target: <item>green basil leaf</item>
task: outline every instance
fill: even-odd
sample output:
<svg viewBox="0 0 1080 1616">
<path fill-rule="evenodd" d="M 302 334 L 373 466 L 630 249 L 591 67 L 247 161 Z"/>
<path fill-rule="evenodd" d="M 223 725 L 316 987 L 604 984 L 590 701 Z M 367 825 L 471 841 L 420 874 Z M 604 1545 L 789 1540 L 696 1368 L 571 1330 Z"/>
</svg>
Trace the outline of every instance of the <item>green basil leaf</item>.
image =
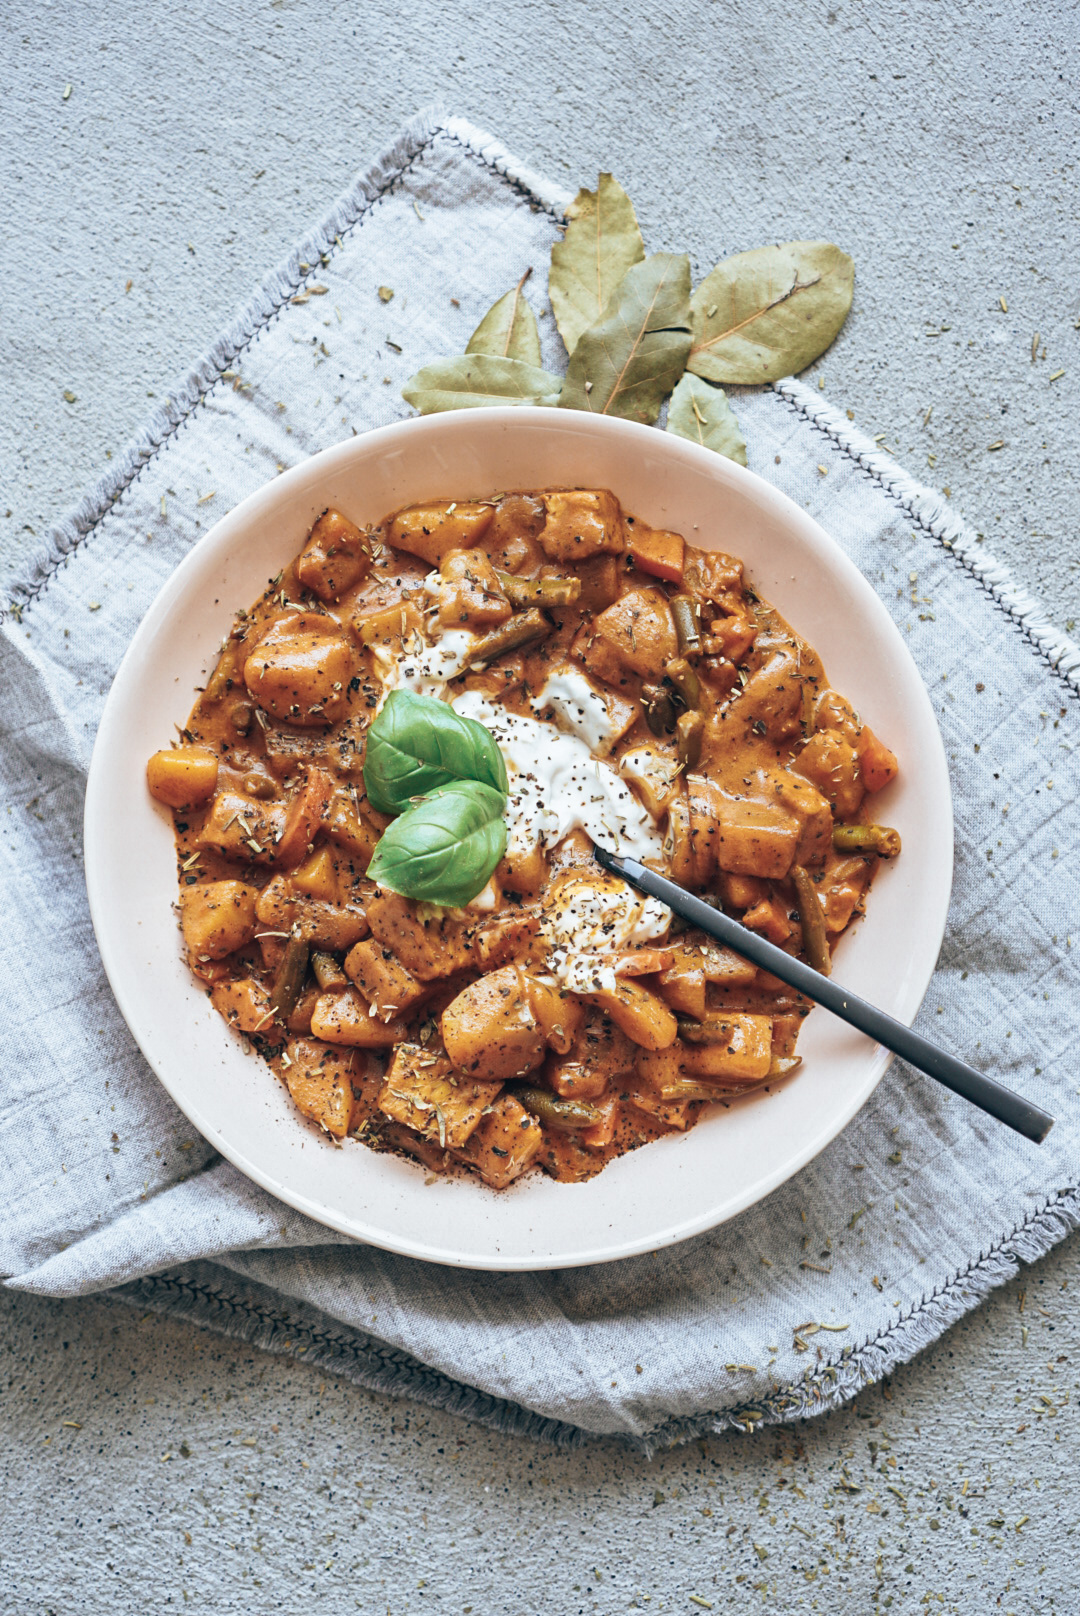
<svg viewBox="0 0 1080 1616">
<path fill-rule="evenodd" d="M 368 733 L 363 773 L 366 792 L 373 807 L 381 813 L 398 814 L 407 809 L 413 798 L 424 796 L 453 781 L 477 781 L 505 794 L 508 788 L 505 762 L 489 730 L 475 720 L 457 714 L 447 703 L 406 690 L 391 691 Z"/>
<path fill-rule="evenodd" d="M 748 463 L 745 443 L 737 420 L 723 391 L 687 371 L 676 388 L 669 405 L 666 429 L 729 458 L 744 466 Z"/>
<path fill-rule="evenodd" d="M 466 348 L 466 354 L 482 354 L 507 358 L 537 367 L 541 367 L 541 352 L 539 332 L 535 316 L 523 293 L 523 287 L 531 272 L 529 268 L 516 287 L 497 300 L 474 331 Z"/>
<path fill-rule="evenodd" d="M 656 254 L 627 271 L 600 318 L 581 335 L 570 360 L 559 404 L 564 407 L 620 416 L 648 424 L 655 424 L 664 398 L 671 392 L 683 374 L 691 344 L 690 321 L 690 265 L 686 255 Z"/>
<path fill-rule="evenodd" d="M 552 247 L 549 280 L 549 295 L 557 326 L 568 352 L 572 354 L 582 333 L 598 320 L 626 271 L 645 258 L 644 245 L 632 203 L 624 190 L 609 173 L 600 173 L 596 193 L 581 189 L 567 211 L 568 223 L 564 238 Z"/>
<path fill-rule="evenodd" d="M 843 324 L 852 303 L 854 272 L 853 260 L 830 242 L 796 241 L 737 254 L 721 262 L 698 287 L 692 300 L 693 344 L 687 369 L 710 381 L 720 383 L 765 383 L 803 370 L 830 346 Z"/>
<path fill-rule="evenodd" d="M 561 379 L 536 366 L 512 358 L 475 353 L 451 357 L 428 365 L 409 379 L 402 391 L 403 398 L 424 414 L 462 408 L 519 404 L 549 406 L 557 404 L 562 384 Z"/>
<path fill-rule="evenodd" d="M 472 781 L 456 781 L 437 790 L 394 820 L 377 844 L 366 875 L 378 885 L 410 898 L 455 908 L 464 906 L 481 892 L 505 853 L 507 834 L 504 812 L 507 797 L 490 786 Z"/>
</svg>

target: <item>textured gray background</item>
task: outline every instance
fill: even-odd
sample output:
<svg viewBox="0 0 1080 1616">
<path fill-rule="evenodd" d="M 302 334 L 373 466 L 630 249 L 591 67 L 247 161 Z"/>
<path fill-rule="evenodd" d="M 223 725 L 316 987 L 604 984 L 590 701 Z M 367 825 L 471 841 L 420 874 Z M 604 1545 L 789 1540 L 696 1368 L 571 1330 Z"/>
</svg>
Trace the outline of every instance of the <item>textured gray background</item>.
<svg viewBox="0 0 1080 1616">
<path fill-rule="evenodd" d="M 300 231 L 417 105 L 441 98 L 569 187 L 610 166 L 633 194 L 651 248 L 689 248 L 700 270 L 726 251 L 799 234 L 832 236 L 856 257 L 856 312 L 819 368 L 830 398 L 952 500 L 1066 628 L 1080 612 L 1076 453 L 1080 287 L 1076 282 L 1077 12 L 1073 5 L 805 4 L 566 5 L 402 0 L 392 9 L 297 0 L 159 8 L 8 2 L 0 51 L 5 134 L 0 162 L 0 572 L 10 573 Z M 1075 1501 L 1079 1324 L 1069 1302 L 1080 1275 L 1074 1240 L 954 1329 L 936 1348 L 844 1412 L 792 1430 L 713 1440 L 646 1462 L 607 1442 L 570 1457 L 509 1441 L 411 1405 L 390 1403 L 281 1361 L 104 1303 L 0 1298 L 0 1609 L 259 1611 L 318 1603 L 328 1611 L 578 1611 L 738 1609 L 1075 1611 L 1080 1583 Z"/>
</svg>

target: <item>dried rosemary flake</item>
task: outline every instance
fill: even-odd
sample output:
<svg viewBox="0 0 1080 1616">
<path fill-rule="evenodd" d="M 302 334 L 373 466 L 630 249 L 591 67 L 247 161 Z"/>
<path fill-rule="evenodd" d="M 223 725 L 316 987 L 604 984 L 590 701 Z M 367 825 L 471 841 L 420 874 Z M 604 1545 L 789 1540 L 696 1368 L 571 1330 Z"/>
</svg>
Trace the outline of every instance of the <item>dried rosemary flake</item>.
<svg viewBox="0 0 1080 1616">
<path fill-rule="evenodd" d="M 987 446 L 988 453 L 1000 450 L 1005 446 L 1004 440 L 997 440 Z"/>
<path fill-rule="evenodd" d="M 1049 376 L 1048 381 L 1053 382 L 1065 375 L 1065 369 L 1063 367 Z"/>
<path fill-rule="evenodd" d="M 321 284 L 313 284 L 307 289 L 310 295 L 317 296 L 326 295 L 330 289 L 326 286 Z"/>
<path fill-rule="evenodd" d="M 66 101 L 70 98 L 72 91 L 72 83 L 66 84 L 62 93 L 62 101 Z"/>
<path fill-rule="evenodd" d="M 63 393 L 64 400 L 69 403 L 73 403 L 77 401 L 77 394 L 76 396 L 72 390 L 65 390 Z"/>
<path fill-rule="evenodd" d="M 216 491 L 211 491 L 206 495 L 201 497 L 196 501 L 198 507 L 210 501 L 216 497 Z"/>
<path fill-rule="evenodd" d="M 392 300 L 394 293 L 393 289 L 387 286 L 380 286 L 377 288 L 378 296 L 382 302 L 387 303 Z"/>
<path fill-rule="evenodd" d="M 1008 308 L 1007 301 L 1003 295 L 999 295 L 999 303 L 1002 311 L 1008 313 Z"/>
</svg>

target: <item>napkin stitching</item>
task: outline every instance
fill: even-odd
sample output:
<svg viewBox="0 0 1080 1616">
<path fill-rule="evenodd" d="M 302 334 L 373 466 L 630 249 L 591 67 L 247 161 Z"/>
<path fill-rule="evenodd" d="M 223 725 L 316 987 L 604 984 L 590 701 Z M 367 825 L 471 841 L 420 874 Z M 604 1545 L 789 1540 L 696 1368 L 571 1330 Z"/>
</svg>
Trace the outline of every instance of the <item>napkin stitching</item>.
<svg viewBox="0 0 1080 1616">
<path fill-rule="evenodd" d="M 301 1303 L 290 1304 L 290 1312 L 272 1303 L 244 1298 L 178 1273 L 164 1272 L 103 1293 L 103 1299 L 135 1307 L 147 1306 L 230 1338 L 239 1338 L 268 1352 L 289 1355 L 384 1395 L 408 1395 L 448 1412 L 505 1433 L 524 1435 L 565 1448 L 581 1446 L 593 1436 L 581 1427 L 533 1412 L 516 1403 L 494 1396 L 424 1365 L 407 1353 L 344 1326 L 339 1329 L 302 1323 L 297 1314 L 318 1311 Z"/>
<path fill-rule="evenodd" d="M 664 1421 L 642 1436 L 609 1433 L 647 1455 L 702 1435 L 734 1429 L 748 1433 L 761 1426 L 795 1421 L 840 1407 L 933 1344 L 950 1326 L 1019 1272 L 1020 1263 L 1033 1263 L 1080 1226 L 1080 1189 L 1074 1186 L 1049 1196 L 1040 1208 L 857 1347 L 847 1347 L 799 1379 L 780 1386 L 762 1398 L 694 1416 Z M 405 1353 L 344 1326 L 339 1330 L 299 1323 L 295 1311 L 237 1296 L 165 1271 L 104 1293 L 105 1298 L 133 1306 L 149 1306 L 276 1354 L 288 1353 L 379 1393 L 408 1396 L 493 1429 L 572 1449 L 602 1435 L 536 1413 L 512 1401 L 500 1399 L 422 1365 Z M 375 1360 L 375 1368 L 363 1363 L 364 1356 Z"/>
<path fill-rule="evenodd" d="M 1071 695 L 1080 696 L 1080 646 L 1052 624 L 1040 602 L 1017 584 L 1010 569 L 986 551 L 977 534 L 951 510 L 945 499 L 895 463 L 872 440 L 845 421 L 836 407 L 816 398 L 806 385 L 790 378 L 773 385 L 773 391 L 803 419 L 834 442 L 841 452 L 876 482 L 933 539 L 949 552 L 1002 612 L 1023 632 L 1040 659 L 1065 683 Z"/>
</svg>

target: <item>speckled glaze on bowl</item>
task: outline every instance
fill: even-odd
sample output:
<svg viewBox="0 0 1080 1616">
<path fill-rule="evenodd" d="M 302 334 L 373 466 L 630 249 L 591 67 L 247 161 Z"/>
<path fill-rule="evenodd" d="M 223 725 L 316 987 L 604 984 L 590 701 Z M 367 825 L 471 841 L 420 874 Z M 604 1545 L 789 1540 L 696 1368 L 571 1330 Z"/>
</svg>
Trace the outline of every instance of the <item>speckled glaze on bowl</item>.
<svg viewBox="0 0 1080 1616">
<path fill-rule="evenodd" d="M 836 977 L 908 1024 L 928 987 L 944 931 L 952 870 L 952 811 L 945 757 L 929 699 L 900 635 L 868 583 L 815 521 L 752 472 L 669 434 L 623 421 L 567 411 L 515 408 L 455 412 L 380 428 L 315 456 L 244 501 L 208 531 L 170 578 L 132 640 L 105 707 L 89 775 L 85 821 L 86 880 L 99 947 L 117 1002 L 146 1059 L 177 1104 L 215 1148 L 264 1189 L 325 1225 L 373 1245 L 429 1261 L 490 1270 L 547 1269 L 613 1260 L 679 1241 L 717 1225 L 762 1198 L 820 1152 L 866 1102 L 891 1059 L 880 1047 L 818 1009 L 800 1036 L 801 1069 L 787 1083 L 716 1110 L 694 1128 L 617 1159 L 586 1185 L 562 1185 L 535 1173 L 499 1195 L 470 1177 L 426 1183 L 422 1167 L 351 1142 L 336 1147 L 302 1119 L 267 1067 L 242 1049 L 186 968 L 175 917 L 176 879 L 171 817 L 145 791 L 145 761 L 185 719 L 237 608 L 256 600 L 270 577 L 296 553 L 317 513 L 334 504 L 359 523 L 371 523 L 403 504 L 434 497 L 465 499 L 505 488 L 609 486 L 635 516 L 741 556 L 755 585 L 820 652 L 831 680 L 900 757 L 902 775 L 880 800 L 880 815 L 903 835 L 904 856 L 876 877 L 867 916 L 837 949 Z"/>
</svg>

